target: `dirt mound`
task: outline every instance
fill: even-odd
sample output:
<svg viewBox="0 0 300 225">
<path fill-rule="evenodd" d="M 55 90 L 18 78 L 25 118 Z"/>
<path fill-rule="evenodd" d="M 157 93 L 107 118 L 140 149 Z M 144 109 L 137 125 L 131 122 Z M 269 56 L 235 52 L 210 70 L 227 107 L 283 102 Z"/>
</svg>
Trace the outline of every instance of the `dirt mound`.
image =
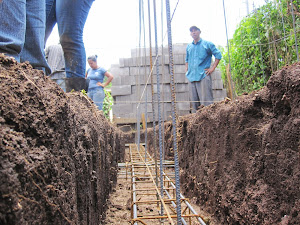
<svg viewBox="0 0 300 225">
<path fill-rule="evenodd" d="M 111 125 L 90 101 L 87 97 L 80 93 L 65 94 L 57 85 L 39 71 L 35 70 L 27 63 L 19 64 L 12 60 L 0 55 L 0 84 L 1 88 L 0 97 L 0 175 L 1 179 L 0 188 L 0 224 L 99 224 L 104 214 L 106 200 L 116 179 L 117 163 L 124 156 L 124 146 L 123 133 Z"/>
<path fill-rule="evenodd" d="M 223 102 L 199 109 L 196 113 L 182 118 L 178 121 L 179 143 L 179 153 L 181 172 L 181 188 L 186 196 L 195 198 L 198 204 L 220 221 L 220 224 L 299 224 L 300 218 L 299 212 L 300 204 L 300 123 L 300 62 L 275 72 L 263 89 L 248 95 L 244 95 L 231 102 Z M 165 123 L 166 156 L 172 157 L 172 123 Z M 149 141 L 148 146 L 152 147 L 153 141 Z M 151 133 L 149 133 L 149 140 L 151 140 Z"/>
</svg>

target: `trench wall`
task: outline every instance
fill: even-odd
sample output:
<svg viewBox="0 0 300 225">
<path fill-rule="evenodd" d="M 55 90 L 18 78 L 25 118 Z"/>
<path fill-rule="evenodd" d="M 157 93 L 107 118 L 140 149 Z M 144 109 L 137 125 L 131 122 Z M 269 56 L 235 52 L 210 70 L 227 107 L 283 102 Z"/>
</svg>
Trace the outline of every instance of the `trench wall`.
<svg viewBox="0 0 300 225">
<path fill-rule="evenodd" d="M 253 93 L 241 96 L 233 101 L 224 101 L 201 109 L 194 114 L 180 117 L 177 121 L 181 189 L 186 197 L 193 198 L 203 209 L 207 211 L 222 224 L 298 224 L 300 220 L 299 210 L 300 206 L 300 153 L 300 103 L 300 64 L 297 63 L 274 73 L 264 88 Z M 164 125 L 164 145 L 167 158 L 173 159 L 174 155 L 173 150 L 172 123 L 167 121 Z M 153 153 L 154 149 L 153 130 L 148 129 L 148 149 Z"/>
<path fill-rule="evenodd" d="M 40 71 L 34 70 L 28 63 L 19 64 L 15 61 L 0 55 L 0 170 L 1 181 L 0 186 L 0 224 L 101 224 L 106 207 L 106 201 L 116 181 L 117 171 L 117 162 L 123 159 L 125 145 L 122 132 L 113 126 L 109 122 L 91 101 L 84 95 L 80 93 L 66 93 Z"/>
</svg>

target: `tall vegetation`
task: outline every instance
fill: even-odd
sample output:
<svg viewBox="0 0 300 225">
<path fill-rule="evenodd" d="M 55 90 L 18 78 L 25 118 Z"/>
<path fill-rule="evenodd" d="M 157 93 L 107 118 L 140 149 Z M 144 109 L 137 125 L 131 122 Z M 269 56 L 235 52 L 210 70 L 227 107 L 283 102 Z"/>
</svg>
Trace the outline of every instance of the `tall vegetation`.
<svg viewBox="0 0 300 225">
<path fill-rule="evenodd" d="M 233 36 L 229 41 L 229 47 L 231 70 L 232 77 L 236 93 L 239 94 L 259 89 L 265 85 L 272 73 L 286 65 L 291 64 L 297 61 L 296 40 L 297 38 L 298 52 L 300 48 L 300 0 L 293 0 L 292 5 L 290 0 L 276 0 L 267 3 L 263 6 L 255 10 L 240 22 Z M 229 64 L 229 60 L 227 48 L 223 48 L 223 59 L 221 62 L 222 77 L 227 83 L 226 68 Z M 293 22 L 292 9 L 294 15 L 295 25 Z"/>
<path fill-rule="evenodd" d="M 112 97 L 110 92 L 105 89 L 104 88 L 105 96 L 103 103 L 103 110 L 104 116 L 108 119 L 110 119 L 109 114 L 112 108 L 113 102 L 113 97 Z"/>
</svg>

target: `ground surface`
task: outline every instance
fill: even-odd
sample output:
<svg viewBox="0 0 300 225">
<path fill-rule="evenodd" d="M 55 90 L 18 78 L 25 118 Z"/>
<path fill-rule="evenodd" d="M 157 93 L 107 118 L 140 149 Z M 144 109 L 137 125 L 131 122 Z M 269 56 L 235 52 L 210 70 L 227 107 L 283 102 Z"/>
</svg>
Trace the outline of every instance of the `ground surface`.
<svg viewBox="0 0 300 225">
<path fill-rule="evenodd" d="M 181 182 L 184 195 L 196 198 L 199 205 L 208 212 L 222 224 L 299 224 L 300 218 L 299 212 L 300 206 L 300 91 L 300 62 L 278 71 L 272 75 L 265 88 L 247 95 L 243 95 L 233 101 L 219 103 L 200 109 L 197 113 L 180 118 L 177 124 L 178 136 L 179 161 L 181 170 Z M 166 122 L 164 135 L 166 156 L 173 158 L 172 124 Z M 153 151 L 153 133 L 149 129 L 148 144 Z"/>
<path fill-rule="evenodd" d="M 106 200 L 116 180 L 117 170 L 117 162 L 121 160 L 125 148 L 121 132 L 110 124 L 104 117 L 102 112 L 98 111 L 86 96 L 79 93 L 66 94 L 52 81 L 41 72 L 33 69 L 28 63 L 18 64 L 13 60 L 0 56 L 0 179 L 0 224 L 100 224 L 106 208 Z"/>
</svg>

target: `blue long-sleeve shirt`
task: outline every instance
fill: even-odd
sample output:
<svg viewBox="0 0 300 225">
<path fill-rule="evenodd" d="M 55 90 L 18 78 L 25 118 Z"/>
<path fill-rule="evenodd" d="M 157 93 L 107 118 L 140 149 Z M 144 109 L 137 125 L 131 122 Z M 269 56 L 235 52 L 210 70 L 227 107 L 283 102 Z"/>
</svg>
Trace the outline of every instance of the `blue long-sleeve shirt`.
<svg viewBox="0 0 300 225">
<path fill-rule="evenodd" d="M 206 74 L 204 69 L 210 68 L 212 55 L 214 55 L 215 58 L 220 60 L 222 57 L 221 53 L 215 46 L 212 42 L 206 41 L 202 39 L 200 39 L 196 44 L 193 42 L 189 44 L 188 45 L 186 49 L 186 58 L 185 62 L 188 63 L 188 70 L 186 73 L 187 78 L 191 82 L 195 81 L 199 81 L 205 78 Z"/>
</svg>

